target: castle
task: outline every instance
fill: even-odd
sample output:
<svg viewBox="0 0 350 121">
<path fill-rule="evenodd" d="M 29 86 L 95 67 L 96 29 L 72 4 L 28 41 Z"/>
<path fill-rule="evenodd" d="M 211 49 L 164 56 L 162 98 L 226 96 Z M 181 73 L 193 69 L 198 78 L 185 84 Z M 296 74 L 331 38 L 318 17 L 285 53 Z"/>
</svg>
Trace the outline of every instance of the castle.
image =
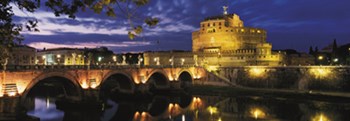
<svg viewBox="0 0 350 121">
<path fill-rule="evenodd" d="M 148 65 L 170 63 L 175 64 L 171 61 L 177 60 L 181 61 L 177 64 L 185 65 L 220 66 L 238 66 L 261 65 L 267 65 L 271 66 L 282 65 L 283 58 L 283 54 L 276 52 L 271 51 L 272 45 L 266 41 L 267 32 L 262 29 L 249 27 L 245 27 L 243 22 L 238 15 L 234 14 L 228 14 L 227 9 L 229 7 L 224 7 L 224 11 L 223 15 L 217 16 L 209 17 L 205 19 L 200 24 L 200 30 L 194 31 L 192 34 L 192 52 L 177 52 L 173 51 L 169 52 L 147 52 L 144 54 L 145 60 L 155 61 L 153 62 L 145 62 L 145 65 Z M 164 59 L 163 63 L 158 61 L 162 61 L 162 57 Z"/>
</svg>

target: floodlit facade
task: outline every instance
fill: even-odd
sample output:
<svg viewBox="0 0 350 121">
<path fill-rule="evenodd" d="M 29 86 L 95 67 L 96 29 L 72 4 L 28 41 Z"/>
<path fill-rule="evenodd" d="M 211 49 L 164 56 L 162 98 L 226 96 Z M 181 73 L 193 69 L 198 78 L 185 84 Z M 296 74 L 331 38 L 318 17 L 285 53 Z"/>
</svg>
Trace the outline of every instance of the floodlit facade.
<svg viewBox="0 0 350 121">
<path fill-rule="evenodd" d="M 231 66 L 256 65 L 281 65 L 282 63 L 283 57 L 281 53 L 271 51 L 272 45 L 266 41 L 266 36 L 267 32 L 263 29 L 249 27 L 245 27 L 243 22 L 238 15 L 234 14 L 228 14 L 225 8 L 224 14 L 220 16 L 209 17 L 200 23 L 200 30 L 196 31 L 192 33 L 192 49 L 194 54 L 198 56 L 199 63 L 206 65 Z"/>
<path fill-rule="evenodd" d="M 84 50 L 79 49 L 63 48 L 57 48 L 53 49 L 47 49 L 40 51 L 37 52 L 37 57 L 36 64 L 41 65 L 84 65 L 85 63 Z"/>
<path fill-rule="evenodd" d="M 171 51 L 165 52 L 146 52 L 144 55 L 145 65 L 161 65 L 165 64 L 167 65 L 171 63 L 170 61 L 175 61 L 171 64 L 178 65 L 178 63 L 185 65 L 216 66 L 240 66 L 259 65 L 274 66 L 279 65 L 283 65 L 284 54 L 280 52 L 275 52 L 271 51 L 272 45 L 266 41 L 266 37 L 267 33 L 264 29 L 248 27 L 245 27 L 243 22 L 238 15 L 234 14 L 227 14 L 226 7 L 224 9 L 224 14 L 220 16 L 209 17 L 200 23 L 200 29 L 192 33 L 192 52 L 175 52 Z"/>
</svg>

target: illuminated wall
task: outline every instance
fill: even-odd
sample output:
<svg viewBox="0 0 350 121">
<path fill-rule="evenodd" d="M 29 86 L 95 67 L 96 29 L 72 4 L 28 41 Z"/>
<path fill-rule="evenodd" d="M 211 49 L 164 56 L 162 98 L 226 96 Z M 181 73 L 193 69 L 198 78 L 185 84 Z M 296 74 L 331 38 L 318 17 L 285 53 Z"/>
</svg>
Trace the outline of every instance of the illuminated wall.
<svg viewBox="0 0 350 121">
<path fill-rule="evenodd" d="M 58 49 L 53 49 L 45 50 L 37 52 L 37 57 L 36 64 L 41 65 L 83 65 L 85 64 L 85 60 L 84 51 L 82 50 L 66 48 L 56 48 Z"/>
<path fill-rule="evenodd" d="M 350 67 L 325 66 L 309 66 L 287 67 L 281 67 L 259 66 L 247 66 L 245 67 L 224 67 L 218 69 L 219 74 L 225 77 L 229 80 L 234 84 L 248 87 L 261 88 L 280 89 L 303 90 L 310 90 L 331 91 L 346 92 L 350 92 L 350 83 L 348 82 L 350 78 Z"/>
<path fill-rule="evenodd" d="M 271 44 L 266 42 L 266 31 L 258 28 L 244 27 L 243 22 L 238 15 L 234 14 L 224 14 L 226 15 L 210 17 L 206 19 L 200 23 L 200 30 L 196 31 L 192 33 L 192 51 L 197 54 L 200 59 L 208 62 L 203 62 L 209 65 L 225 66 L 250 65 L 282 65 L 283 55 L 279 53 L 275 53 L 271 52 L 272 46 Z"/>
</svg>

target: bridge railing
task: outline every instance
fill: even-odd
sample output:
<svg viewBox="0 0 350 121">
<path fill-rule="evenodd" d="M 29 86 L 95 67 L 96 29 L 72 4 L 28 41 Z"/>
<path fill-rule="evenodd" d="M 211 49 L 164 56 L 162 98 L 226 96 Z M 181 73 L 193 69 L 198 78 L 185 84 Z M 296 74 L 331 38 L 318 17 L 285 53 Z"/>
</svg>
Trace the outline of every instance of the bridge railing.
<svg viewBox="0 0 350 121">
<path fill-rule="evenodd" d="M 185 66 L 180 66 L 162 65 L 158 65 L 160 66 L 154 65 L 151 66 L 145 65 L 108 65 L 71 65 L 8 65 L 7 67 L 6 65 L 6 70 L 12 71 L 17 70 L 44 70 L 63 69 L 119 69 L 138 68 L 186 68 L 195 67 L 187 65 Z M 0 70 L 3 70 L 3 68 L 1 65 Z"/>
</svg>

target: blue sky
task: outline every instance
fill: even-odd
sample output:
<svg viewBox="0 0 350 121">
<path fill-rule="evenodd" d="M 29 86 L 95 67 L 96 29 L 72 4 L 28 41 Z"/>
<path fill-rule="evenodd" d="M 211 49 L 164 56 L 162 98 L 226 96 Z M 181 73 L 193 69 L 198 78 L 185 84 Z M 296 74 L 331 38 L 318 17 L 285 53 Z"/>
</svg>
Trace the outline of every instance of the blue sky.
<svg viewBox="0 0 350 121">
<path fill-rule="evenodd" d="M 143 36 L 133 40 L 128 39 L 127 32 L 129 25 L 123 16 L 118 13 L 116 18 L 112 18 L 102 14 L 95 14 L 91 11 L 81 12 L 78 14 L 76 19 L 71 19 L 64 16 L 59 17 L 55 17 L 47 8 L 43 7 L 33 14 L 21 11 L 14 7 L 15 17 L 16 22 L 22 22 L 27 18 L 36 17 L 39 21 L 39 28 L 41 32 L 23 32 L 25 39 L 24 43 L 39 49 L 55 47 L 88 47 L 105 46 L 117 53 L 124 52 L 135 52 L 151 50 L 191 50 L 191 32 L 199 29 L 199 24 L 205 17 L 218 15 L 222 15 L 222 6 L 225 5 L 229 6 L 229 13 L 237 13 L 245 23 L 245 26 L 263 28 L 267 30 L 268 34 L 267 41 L 273 44 L 273 49 L 296 49 L 302 51 L 307 51 L 310 46 L 318 46 L 321 48 L 331 43 L 336 37 L 338 44 L 350 43 L 350 11 L 350 0 L 150 0 L 150 3 L 137 10 L 138 16 L 142 17 L 151 16 L 160 18 L 160 22 L 158 26 L 145 29 Z M 134 23 L 142 25 L 142 19 L 135 19 Z"/>
</svg>

